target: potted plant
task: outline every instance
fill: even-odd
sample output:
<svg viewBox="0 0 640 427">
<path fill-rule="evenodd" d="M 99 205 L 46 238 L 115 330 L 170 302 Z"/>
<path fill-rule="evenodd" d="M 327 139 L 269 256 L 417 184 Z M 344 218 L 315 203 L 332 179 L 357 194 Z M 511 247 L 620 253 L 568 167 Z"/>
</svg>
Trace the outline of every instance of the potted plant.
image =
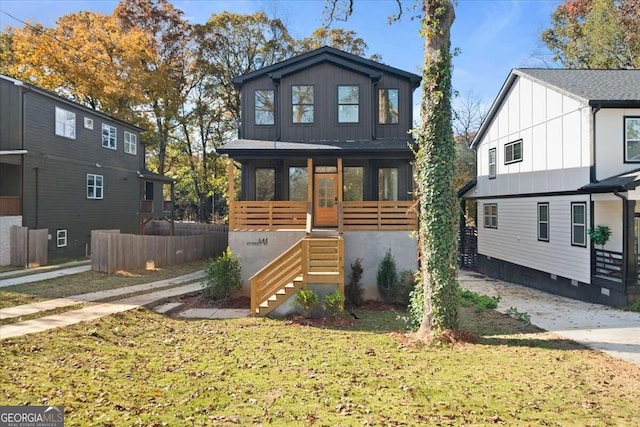
<svg viewBox="0 0 640 427">
<path fill-rule="evenodd" d="M 611 231 L 609 227 L 604 225 L 598 225 L 593 229 L 589 229 L 588 233 L 592 242 L 597 245 L 601 245 L 603 251 L 605 245 L 609 239 L 611 235 Z"/>
</svg>

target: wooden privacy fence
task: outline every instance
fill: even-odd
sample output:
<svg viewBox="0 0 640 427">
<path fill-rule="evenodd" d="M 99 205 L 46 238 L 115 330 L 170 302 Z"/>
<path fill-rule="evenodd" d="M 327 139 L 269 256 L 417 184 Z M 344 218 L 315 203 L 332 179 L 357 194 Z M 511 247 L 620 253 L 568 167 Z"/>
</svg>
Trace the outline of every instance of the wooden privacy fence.
<svg viewBox="0 0 640 427">
<path fill-rule="evenodd" d="M 186 236 L 207 234 L 214 233 L 227 233 L 229 228 L 228 225 L 222 224 L 210 224 L 202 223 L 182 222 L 174 221 L 174 236 Z M 168 221 L 160 220 L 151 220 L 145 226 L 145 235 L 168 236 L 170 235 L 170 224 Z"/>
<path fill-rule="evenodd" d="M 48 229 L 29 230 L 27 227 L 13 226 L 10 230 L 10 261 L 11 265 L 32 268 L 47 264 L 48 260 Z"/>
<path fill-rule="evenodd" d="M 121 270 L 132 271 L 174 265 L 218 256 L 225 250 L 228 244 L 228 232 L 220 232 L 189 236 L 156 236 L 123 234 L 111 231 L 96 230 L 91 233 L 92 270 L 111 274 Z"/>
</svg>

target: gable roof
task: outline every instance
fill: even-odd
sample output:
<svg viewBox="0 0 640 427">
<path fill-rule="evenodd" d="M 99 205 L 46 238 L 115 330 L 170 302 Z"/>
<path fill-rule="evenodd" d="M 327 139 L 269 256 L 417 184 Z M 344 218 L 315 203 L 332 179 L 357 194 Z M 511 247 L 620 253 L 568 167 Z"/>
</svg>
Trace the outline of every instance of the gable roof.
<svg viewBox="0 0 640 427">
<path fill-rule="evenodd" d="M 519 68 L 512 70 L 493 103 L 486 117 L 471 144 L 471 148 L 475 148 L 484 135 L 515 82 L 522 77 L 554 90 L 578 101 L 586 105 L 602 107 L 619 108 L 640 108 L 640 70 L 587 70 L 565 69 L 535 69 Z"/>
<path fill-rule="evenodd" d="M 366 74 L 373 80 L 377 80 L 385 73 L 393 74 L 402 78 L 408 79 L 412 84 L 412 88 L 416 88 L 420 85 L 421 76 L 345 52 L 328 46 L 325 46 L 314 50 L 237 77 L 231 81 L 236 85 L 241 85 L 250 80 L 267 75 L 277 81 L 281 78 L 320 63 L 324 62 L 328 62 Z"/>
</svg>

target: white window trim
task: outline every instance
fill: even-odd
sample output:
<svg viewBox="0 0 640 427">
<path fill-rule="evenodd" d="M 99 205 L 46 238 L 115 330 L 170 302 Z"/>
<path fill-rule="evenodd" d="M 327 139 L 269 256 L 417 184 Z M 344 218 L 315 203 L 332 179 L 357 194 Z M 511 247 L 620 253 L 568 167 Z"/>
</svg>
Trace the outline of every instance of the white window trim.
<svg viewBox="0 0 640 427">
<path fill-rule="evenodd" d="M 484 228 L 488 228 L 497 229 L 498 227 L 498 214 L 497 203 L 483 203 L 483 224 Z M 495 207 L 495 213 L 493 212 Z"/>
<path fill-rule="evenodd" d="M 523 160 L 523 141 L 524 140 L 521 139 L 505 144 L 504 148 L 505 156 L 505 162 L 504 160 L 505 165 L 513 163 L 520 162 Z M 517 146 L 515 145 L 520 145 L 520 157 L 518 158 L 514 158 L 514 155 L 515 151 L 513 147 Z M 508 159 L 507 152 L 507 147 L 512 147 L 511 152 L 511 160 Z"/>
<path fill-rule="evenodd" d="M 488 175 L 489 179 L 495 179 L 497 175 L 497 149 L 495 148 L 491 148 L 488 153 L 489 159 L 489 168 Z M 493 152 L 493 162 L 491 157 L 491 155 Z M 493 167 L 493 172 L 492 170 Z"/>
<path fill-rule="evenodd" d="M 86 117 L 84 117 L 84 128 L 87 129 L 93 130 L 94 126 L 94 122 L 92 118 Z"/>
<path fill-rule="evenodd" d="M 586 247 L 587 245 L 587 211 L 586 202 L 571 202 L 571 246 Z M 574 209 L 576 206 L 580 206 L 583 208 L 584 216 L 584 223 L 574 223 Z M 581 226 L 583 229 L 582 237 L 584 243 L 576 242 L 574 231 L 576 226 Z"/>
<path fill-rule="evenodd" d="M 628 122 L 631 120 L 636 120 L 640 121 L 640 116 L 624 116 L 624 148 L 625 162 L 630 163 L 636 163 L 640 162 L 640 159 L 629 159 L 628 150 L 629 146 L 628 145 L 630 141 L 636 142 L 640 143 L 640 139 L 636 140 L 637 139 L 627 139 L 627 132 Z"/>
<path fill-rule="evenodd" d="M 65 138 L 72 139 L 76 140 L 76 115 L 75 113 L 56 106 L 55 109 L 55 124 L 54 129 L 55 135 Z M 68 124 L 66 121 L 58 121 L 58 113 L 59 111 L 66 115 L 67 113 L 73 115 L 73 125 Z M 68 136 L 65 131 L 67 127 L 72 127 L 73 131 L 73 136 Z M 63 133 L 58 133 L 58 123 L 62 124 Z"/>
<path fill-rule="evenodd" d="M 103 123 L 102 126 L 101 138 L 102 140 L 102 147 L 106 148 L 108 149 L 117 150 L 117 128 L 113 126 Z M 104 133 L 105 129 L 109 129 L 109 135 L 105 145 L 105 137 Z M 111 142 L 112 138 L 111 131 L 113 131 L 113 146 L 111 146 Z"/>
<path fill-rule="evenodd" d="M 542 202 L 537 204 L 537 229 L 538 241 L 549 242 L 550 229 L 549 231 L 550 220 L 549 202 Z M 541 207 L 546 207 L 546 211 L 547 217 L 546 221 L 541 220 L 540 211 Z M 540 232 L 541 228 L 541 224 L 546 224 L 546 238 L 541 237 L 541 233 Z"/>
<path fill-rule="evenodd" d="M 56 235 L 56 245 L 58 248 L 67 246 L 67 230 L 65 229 L 58 229 Z M 63 243 L 60 242 L 63 241 Z"/>
<path fill-rule="evenodd" d="M 86 188 L 87 194 L 87 199 L 96 200 L 100 200 L 104 198 L 104 176 L 95 174 L 87 174 Z M 94 177 L 94 183 L 91 187 L 89 184 L 89 177 Z M 96 183 L 97 176 L 101 178 L 101 184 L 99 187 Z M 96 189 L 100 187 L 100 197 L 96 197 Z M 93 187 L 93 196 L 89 196 L 89 189 Z"/>
<path fill-rule="evenodd" d="M 137 154 L 137 135 L 133 133 L 126 131 L 124 131 L 124 152 L 128 154 L 135 155 Z"/>
</svg>

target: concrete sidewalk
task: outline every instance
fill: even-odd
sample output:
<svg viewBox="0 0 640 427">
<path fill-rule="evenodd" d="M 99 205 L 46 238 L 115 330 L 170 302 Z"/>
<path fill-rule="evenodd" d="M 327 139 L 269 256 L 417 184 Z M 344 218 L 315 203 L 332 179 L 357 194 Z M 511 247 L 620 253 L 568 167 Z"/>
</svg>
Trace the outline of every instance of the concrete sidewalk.
<svg viewBox="0 0 640 427">
<path fill-rule="evenodd" d="M 532 324 L 546 330 L 594 349 L 599 350 L 618 358 L 640 365 L 640 313 L 628 312 L 601 305 L 587 303 L 547 293 L 523 286 L 490 278 L 474 272 L 459 270 L 458 281 L 463 289 L 467 289 L 477 293 L 492 296 L 499 295 L 501 299 L 497 310 L 503 313 L 511 307 L 529 314 Z"/>
<path fill-rule="evenodd" d="M 92 260 L 88 259 L 87 260 L 73 261 L 67 263 L 46 265 L 38 267 L 26 269 L 21 269 L 4 272 L 0 272 L 0 283 L 4 277 L 5 278 L 17 276 L 37 274 L 37 273 L 58 270 L 69 268 L 82 265 L 90 265 Z"/>
<path fill-rule="evenodd" d="M 42 281 L 54 278 L 86 272 L 91 270 L 91 265 L 81 265 L 78 266 L 40 273 L 32 274 L 11 278 L 0 278 L 0 288 L 2 288 L 27 283 Z"/>
</svg>

